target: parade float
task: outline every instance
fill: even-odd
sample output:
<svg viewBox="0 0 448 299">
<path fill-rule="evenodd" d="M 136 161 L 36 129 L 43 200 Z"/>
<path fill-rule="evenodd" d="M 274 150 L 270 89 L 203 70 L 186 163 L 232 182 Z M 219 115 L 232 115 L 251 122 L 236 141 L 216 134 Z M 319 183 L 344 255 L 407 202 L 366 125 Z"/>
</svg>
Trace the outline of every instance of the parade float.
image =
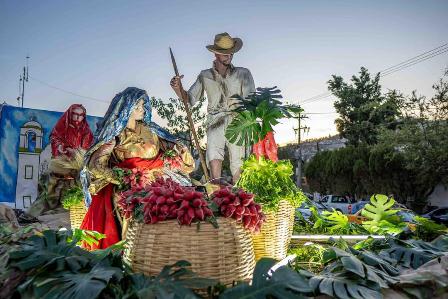
<svg viewBox="0 0 448 299">
<path fill-rule="evenodd" d="M 166 174 L 155 178 L 153 172 L 139 169 L 115 168 L 117 211 L 122 216 L 125 239 L 104 249 L 88 251 L 81 247 L 93 247 L 108 236 L 78 229 L 54 231 L 41 227 L 28 227 L 19 230 L 0 226 L 0 298 L 249 298 L 295 298 L 327 296 L 338 298 L 393 298 L 400 297 L 423 298 L 442 296 L 448 291 L 447 253 L 448 249 L 447 228 L 420 217 L 414 217 L 419 225 L 410 227 L 403 225 L 397 209 L 393 209 L 393 200 L 383 195 L 373 196 L 362 215 L 367 218 L 360 224 L 350 222 L 348 217 L 335 211 L 321 214 L 314 212 L 310 220 L 296 219 L 294 230 L 312 234 L 327 234 L 328 244 L 313 243 L 290 246 L 293 207 L 306 200 L 291 180 L 292 167 L 289 162 L 277 160 L 275 143 L 267 125 L 265 135 L 257 133 L 263 126 L 263 117 L 257 117 L 244 130 L 229 132 L 227 136 L 246 136 L 247 144 L 254 143 L 253 154 L 244 162 L 242 175 L 236 186 L 218 186 L 207 193 L 202 186 L 183 185 Z M 66 189 L 63 205 L 74 210 L 81 198 L 79 189 Z M 365 240 L 354 244 L 341 239 L 331 241 L 331 234 L 365 234 Z M 382 234 L 382 238 L 368 238 L 371 233 Z M 175 163 L 180 161 L 167 158 L 163 162 Z M 288 253 L 292 257 L 279 261 Z M 235 122 L 233 128 L 244 128 Z M 273 111 L 273 106 L 268 108 L 264 111 Z"/>
</svg>

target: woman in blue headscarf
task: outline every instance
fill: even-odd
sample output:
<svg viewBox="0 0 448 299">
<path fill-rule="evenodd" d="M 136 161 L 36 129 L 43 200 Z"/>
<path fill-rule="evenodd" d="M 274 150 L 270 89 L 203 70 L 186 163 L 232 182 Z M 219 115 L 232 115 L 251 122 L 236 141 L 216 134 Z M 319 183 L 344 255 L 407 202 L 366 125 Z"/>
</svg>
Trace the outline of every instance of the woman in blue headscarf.
<svg viewBox="0 0 448 299">
<path fill-rule="evenodd" d="M 133 87 L 129 87 L 114 97 L 96 133 L 96 138 L 94 144 L 87 152 L 85 158 L 85 165 L 81 173 L 81 179 L 86 197 L 86 204 L 89 208 L 80 229 L 93 230 L 105 234 L 107 238 L 100 240 L 99 244 L 89 249 L 106 248 L 121 240 L 119 227 L 122 222 L 120 216 L 114 213 L 115 208 L 114 195 L 114 186 L 119 184 L 112 169 L 116 167 L 128 169 L 142 169 L 149 170 L 156 175 L 168 176 L 183 185 L 189 185 L 188 173 L 194 169 L 194 160 L 186 147 L 180 144 L 174 136 L 151 121 L 151 103 L 146 91 Z M 170 155 L 169 160 L 165 154 L 169 151 Z"/>
</svg>

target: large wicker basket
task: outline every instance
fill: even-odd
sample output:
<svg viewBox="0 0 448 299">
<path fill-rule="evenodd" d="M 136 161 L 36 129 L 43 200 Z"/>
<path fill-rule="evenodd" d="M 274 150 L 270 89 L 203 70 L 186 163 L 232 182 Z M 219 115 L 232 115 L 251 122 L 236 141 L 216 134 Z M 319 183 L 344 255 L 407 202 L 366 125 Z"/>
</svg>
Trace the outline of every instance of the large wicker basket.
<svg viewBox="0 0 448 299">
<path fill-rule="evenodd" d="M 147 224 L 131 222 L 126 234 L 126 248 L 124 252 L 124 260 L 134 271 L 152 275 L 158 274 L 165 265 L 172 264 L 180 260 L 188 260 L 192 265 L 192 270 L 200 276 L 215 279 L 226 285 L 231 284 L 235 281 L 250 280 L 255 266 L 254 253 L 250 233 L 232 219 L 218 218 L 219 229 L 215 228 L 209 223 L 201 223 L 199 229 L 197 225 L 181 226 L 174 220 L 160 222 L 156 224 Z"/>
<path fill-rule="evenodd" d="M 252 237 L 256 262 L 263 257 L 268 257 L 280 260 L 284 259 L 286 257 L 288 248 L 293 230 L 294 218 L 294 207 L 289 202 L 282 200 L 279 205 L 278 211 L 274 212 L 265 212 L 266 220 L 263 224 L 261 230 L 258 234 L 252 234 Z"/>
<path fill-rule="evenodd" d="M 70 219 L 71 229 L 80 228 L 80 227 L 85 216 L 87 212 L 87 208 L 85 207 L 84 202 L 82 202 L 78 204 L 70 207 L 69 210 Z"/>
</svg>

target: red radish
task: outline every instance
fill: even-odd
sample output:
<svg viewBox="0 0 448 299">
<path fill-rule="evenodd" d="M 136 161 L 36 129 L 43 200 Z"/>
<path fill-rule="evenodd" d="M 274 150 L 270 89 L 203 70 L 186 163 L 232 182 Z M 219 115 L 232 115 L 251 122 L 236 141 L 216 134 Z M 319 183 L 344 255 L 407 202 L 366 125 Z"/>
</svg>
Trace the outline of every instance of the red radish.
<svg viewBox="0 0 448 299">
<path fill-rule="evenodd" d="M 252 202 L 253 204 L 253 200 L 250 198 L 244 198 L 241 202 L 241 203 L 243 206 L 247 206 L 251 204 Z"/>
<path fill-rule="evenodd" d="M 165 203 L 166 202 L 166 198 L 163 196 L 159 196 L 157 199 L 156 203 L 159 205 L 161 205 Z"/>
<path fill-rule="evenodd" d="M 202 200 L 200 198 L 196 198 L 192 201 L 194 202 L 192 203 L 194 207 L 197 207 L 195 208 L 202 206 Z"/>
<path fill-rule="evenodd" d="M 199 220 L 204 220 L 204 211 L 200 208 L 196 208 L 195 210 L 195 214 L 196 218 L 201 219 Z"/>
<path fill-rule="evenodd" d="M 193 208 L 189 207 L 187 211 L 188 216 L 192 218 L 194 218 L 195 215 L 194 210 Z"/>
<path fill-rule="evenodd" d="M 188 208 L 190 205 L 188 201 L 187 200 L 183 200 L 180 205 L 179 209 L 181 209 Z"/>
<path fill-rule="evenodd" d="M 238 215 L 243 215 L 244 213 L 245 208 L 242 206 L 237 206 L 235 209 L 235 213 Z"/>
</svg>

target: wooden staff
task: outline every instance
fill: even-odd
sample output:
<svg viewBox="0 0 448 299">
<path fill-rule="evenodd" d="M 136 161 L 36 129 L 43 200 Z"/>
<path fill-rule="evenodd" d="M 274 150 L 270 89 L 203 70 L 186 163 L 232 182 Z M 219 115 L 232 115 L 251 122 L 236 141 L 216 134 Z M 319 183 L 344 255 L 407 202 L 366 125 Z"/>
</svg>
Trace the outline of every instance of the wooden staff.
<svg viewBox="0 0 448 299">
<path fill-rule="evenodd" d="M 202 168 L 204 173 L 205 178 L 207 182 L 209 181 L 209 177 L 207 168 L 205 160 L 200 147 L 199 142 L 194 125 L 189 105 L 188 100 L 188 98 L 182 97 L 181 96 L 182 101 L 184 104 L 185 109 L 187 116 L 187 117 L 189 124 L 193 137 L 196 148 L 198 151 Z M 172 62 L 174 70 L 176 76 L 179 76 L 179 74 L 176 62 L 172 51 L 169 47 Z M 181 90 L 183 90 L 181 82 L 179 81 Z"/>
</svg>

